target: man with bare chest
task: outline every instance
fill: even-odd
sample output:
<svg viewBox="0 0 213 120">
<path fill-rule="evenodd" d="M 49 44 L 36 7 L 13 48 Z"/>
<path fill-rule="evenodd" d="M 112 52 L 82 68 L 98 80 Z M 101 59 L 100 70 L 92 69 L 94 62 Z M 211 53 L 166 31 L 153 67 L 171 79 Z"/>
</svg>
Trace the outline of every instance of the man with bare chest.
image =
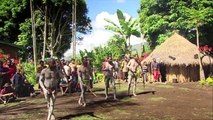
<svg viewBox="0 0 213 120">
<path fill-rule="evenodd" d="M 79 104 L 85 107 L 86 105 L 85 93 L 87 89 L 90 89 L 90 80 L 91 76 L 90 72 L 91 73 L 89 64 L 88 63 L 86 58 L 84 58 L 83 61 L 82 66 L 81 64 L 78 70 L 78 77 L 81 90 L 81 94 L 78 102 Z"/>
<path fill-rule="evenodd" d="M 107 61 L 106 63 L 105 61 L 105 69 L 104 70 L 106 71 L 105 76 L 105 99 L 108 99 L 108 94 L 109 84 L 111 81 L 113 92 L 114 101 L 115 100 L 117 100 L 116 94 L 116 90 L 115 81 L 113 74 L 115 70 L 114 63 L 113 65 L 112 59 L 110 56 Z"/>
<path fill-rule="evenodd" d="M 47 120 L 55 119 L 55 116 L 53 112 L 56 99 L 57 88 L 57 84 L 61 77 L 62 79 L 64 76 L 61 71 L 56 68 L 56 63 L 54 59 L 50 59 L 48 62 L 49 67 L 42 70 L 41 73 L 39 80 L 39 83 L 43 91 L 45 99 L 47 100 L 48 114 Z"/>
<path fill-rule="evenodd" d="M 132 80 L 133 78 L 134 80 L 134 82 L 133 95 L 136 96 L 136 91 L 137 77 L 136 72 L 138 68 L 139 66 L 140 68 L 140 65 L 138 61 L 138 54 L 135 54 L 133 59 L 132 59 L 128 62 L 127 67 L 129 68 L 129 72 L 130 76 L 128 80 L 128 97 L 130 95 L 130 91 Z"/>
</svg>

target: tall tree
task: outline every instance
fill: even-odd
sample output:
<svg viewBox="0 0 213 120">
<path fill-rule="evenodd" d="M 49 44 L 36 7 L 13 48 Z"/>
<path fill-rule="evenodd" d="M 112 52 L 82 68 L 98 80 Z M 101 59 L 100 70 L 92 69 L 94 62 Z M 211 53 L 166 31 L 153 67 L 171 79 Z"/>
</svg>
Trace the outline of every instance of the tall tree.
<svg viewBox="0 0 213 120">
<path fill-rule="evenodd" d="M 19 24 L 25 21 L 26 16 L 28 16 L 30 19 L 30 14 L 29 7 L 27 8 L 28 1 L 26 0 L 0 0 L 0 40 L 3 41 L 10 43 L 14 43 L 13 42 L 19 39 L 17 37 L 20 33 L 19 28 Z"/>
<path fill-rule="evenodd" d="M 36 42 L 36 37 L 35 22 L 34 7 L 34 2 L 31 0 L 30 1 L 30 6 L 31 16 L 32 28 L 32 32 L 33 46 L 33 54 L 34 62 L 34 66 L 37 66 L 37 52 L 36 45 L 37 47 Z M 35 68 L 35 73 L 37 71 L 37 69 L 36 71 L 37 67 L 33 67 Z"/>
<path fill-rule="evenodd" d="M 194 28 L 193 23 L 188 18 L 186 14 L 187 9 L 185 8 L 192 9 L 195 7 L 199 7 L 193 2 L 196 0 L 178 0 L 180 1 L 174 0 L 141 0 L 140 8 L 139 12 L 140 16 L 140 26 L 144 34 L 152 49 L 153 49 L 158 45 L 164 42 L 165 39 L 173 33 L 173 31 L 179 31 L 179 33 L 188 39 L 192 42 L 195 43 L 196 39 L 196 35 L 190 30 Z M 202 24 L 200 27 L 202 33 L 200 37 L 202 40 L 202 45 L 204 44 L 208 44 L 213 47 L 213 42 L 212 44 L 209 40 L 211 39 L 211 34 L 213 31 L 212 26 L 213 28 L 213 20 L 208 17 L 209 22 L 206 24 Z M 200 0 L 200 5 L 198 6 L 204 6 L 199 8 L 201 9 L 199 10 L 206 8 L 212 8 L 212 4 L 213 4 L 211 0 Z M 213 16 L 212 12 L 209 12 L 209 16 Z M 204 15 L 202 14 L 198 14 L 202 16 Z"/>
<path fill-rule="evenodd" d="M 36 26 L 36 30 L 37 34 L 36 37 L 37 39 L 38 53 L 42 53 L 43 50 L 43 56 L 52 56 L 58 54 L 56 55 L 62 56 L 65 51 L 70 48 L 70 44 L 67 44 L 72 42 L 71 39 L 71 35 L 72 28 L 71 24 L 72 20 L 71 21 L 72 11 L 72 0 L 56 1 L 49 1 L 43 0 L 45 1 L 35 1 L 36 7 L 35 14 Z M 76 17 L 77 21 L 76 27 L 78 34 L 85 34 L 89 32 L 90 32 L 91 28 L 90 22 L 91 22 L 87 15 L 88 11 L 85 0 L 78 0 L 77 2 L 77 6 L 78 12 Z M 30 34 L 32 34 L 27 32 L 27 31 L 30 27 L 29 25 L 31 24 L 29 20 L 26 20 L 24 23 L 20 24 L 21 35 L 20 33 L 19 38 L 19 39 L 16 43 L 23 46 L 31 46 L 32 42 L 30 42 Z M 47 51 L 48 55 L 44 55 Z M 45 43 L 45 37 L 46 39 L 46 46 Z"/>
<path fill-rule="evenodd" d="M 110 30 L 116 33 L 125 39 L 125 41 L 128 42 L 128 47 L 127 46 L 126 42 L 125 44 L 126 48 L 128 48 L 129 47 L 129 51 L 131 51 L 130 39 L 131 35 L 133 35 L 137 37 L 140 37 L 140 34 L 137 20 L 133 20 L 133 18 L 131 17 L 128 19 L 126 19 L 126 18 L 121 10 L 117 9 L 117 12 L 116 12 L 119 23 L 118 25 L 114 22 L 106 18 L 105 17 L 105 21 L 106 21 L 112 25 L 106 25 L 105 28 L 106 30 Z M 125 49 L 127 50 L 128 50 L 128 49 Z"/>
<path fill-rule="evenodd" d="M 208 23 L 209 22 L 213 21 L 213 11 L 212 7 L 206 7 L 206 3 L 208 6 L 210 3 L 210 6 L 213 2 L 211 3 L 206 0 L 192 0 L 192 2 L 193 6 L 190 8 L 186 7 L 185 10 L 186 8 L 186 16 L 188 20 L 195 29 L 196 31 L 196 41 L 198 49 L 200 47 L 199 32 L 199 28 L 204 25 Z M 201 60 L 201 55 L 199 51 L 198 55 L 200 68 L 200 80 L 205 79 L 205 77 L 203 68 Z"/>
</svg>

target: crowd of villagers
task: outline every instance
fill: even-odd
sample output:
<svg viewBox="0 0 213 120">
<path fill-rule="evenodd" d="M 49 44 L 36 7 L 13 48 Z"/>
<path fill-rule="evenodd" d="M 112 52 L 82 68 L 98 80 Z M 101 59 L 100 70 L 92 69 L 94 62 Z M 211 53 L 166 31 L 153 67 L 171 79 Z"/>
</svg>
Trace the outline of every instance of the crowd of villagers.
<svg viewBox="0 0 213 120">
<path fill-rule="evenodd" d="M 33 86 L 28 81 L 25 73 L 22 66 L 19 65 L 19 60 L 15 59 L 10 57 L 10 55 L 4 55 L 0 54 L 0 102 L 2 102 L 5 104 L 10 101 L 14 101 L 17 97 L 34 96 L 35 96 L 35 92 Z"/>
<path fill-rule="evenodd" d="M 85 92 L 88 91 L 92 92 L 95 95 L 91 90 L 93 87 L 93 79 L 97 77 L 95 71 L 92 67 L 89 59 L 85 56 L 80 61 L 75 61 L 75 59 L 71 59 L 71 61 L 60 60 L 56 60 L 52 58 L 46 61 L 40 60 L 37 67 L 36 78 L 40 92 L 44 94 L 49 106 L 48 119 L 55 115 L 53 113 L 54 103 L 56 99 L 56 93 L 59 89 L 64 96 L 68 92 L 81 92 L 78 102 L 81 106 L 86 106 Z M 117 101 L 116 93 L 115 80 L 120 79 L 128 83 L 128 95 L 130 95 L 130 91 L 131 83 L 134 82 L 133 89 L 133 95 L 136 96 L 136 89 L 137 79 L 140 75 L 143 79 L 143 82 L 148 81 L 147 77 L 148 69 L 148 65 L 143 59 L 149 55 L 141 56 L 140 59 L 137 53 L 131 57 L 130 54 L 126 54 L 121 61 L 114 59 L 110 56 L 106 56 L 102 63 L 102 73 L 104 74 L 105 88 L 105 99 L 108 99 L 108 94 L 109 84 L 112 83 L 113 94 L 113 98 Z M 18 97 L 29 96 L 35 96 L 35 92 L 32 85 L 28 82 L 24 72 L 23 67 L 19 65 L 19 61 L 9 57 L 6 57 L 6 59 L 1 59 L 0 64 L 0 94 L 1 100 L 5 103 L 10 100 L 14 100 Z M 153 75 L 156 82 L 159 81 L 160 73 L 159 68 L 159 64 L 154 58 L 151 66 Z M 1 54 L 0 58 L 2 58 Z"/>
</svg>

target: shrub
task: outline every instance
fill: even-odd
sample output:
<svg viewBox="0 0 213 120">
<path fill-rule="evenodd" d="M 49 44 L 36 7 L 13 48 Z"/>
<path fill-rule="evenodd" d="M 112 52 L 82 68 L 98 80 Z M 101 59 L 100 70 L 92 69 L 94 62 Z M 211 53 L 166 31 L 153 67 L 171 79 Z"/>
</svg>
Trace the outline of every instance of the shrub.
<svg viewBox="0 0 213 120">
<path fill-rule="evenodd" d="M 213 86 L 213 78 L 209 77 L 206 79 L 208 85 L 211 86 Z"/>
<path fill-rule="evenodd" d="M 28 81 L 29 82 L 34 85 L 37 83 L 36 78 L 36 73 L 34 71 L 34 65 L 31 63 L 21 63 L 20 66 L 22 66 L 23 70 L 25 73 L 26 77 Z"/>
<path fill-rule="evenodd" d="M 203 79 L 199 81 L 200 86 L 201 85 L 205 85 L 206 83 L 206 81 L 207 80 Z"/>
<path fill-rule="evenodd" d="M 213 78 L 212 77 L 208 77 L 205 81 L 204 79 L 199 81 L 200 86 L 201 85 L 204 85 L 213 86 Z"/>
<path fill-rule="evenodd" d="M 97 78 L 96 82 L 99 82 L 104 81 L 104 74 L 102 73 L 97 73 L 97 77 L 96 80 Z"/>
</svg>

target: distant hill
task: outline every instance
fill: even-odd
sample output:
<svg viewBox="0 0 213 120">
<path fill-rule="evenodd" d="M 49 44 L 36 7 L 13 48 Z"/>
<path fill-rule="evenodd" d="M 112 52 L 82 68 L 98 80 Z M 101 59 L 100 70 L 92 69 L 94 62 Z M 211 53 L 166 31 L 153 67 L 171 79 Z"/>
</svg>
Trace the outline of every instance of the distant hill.
<svg viewBox="0 0 213 120">
<path fill-rule="evenodd" d="M 142 44 L 135 44 L 137 45 L 133 45 L 132 48 L 132 52 L 135 53 L 137 51 L 140 57 L 142 50 Z M 145 53 L 151 53 L 151 51 L 148 45 L 145 45 Z"/>
</svg>

